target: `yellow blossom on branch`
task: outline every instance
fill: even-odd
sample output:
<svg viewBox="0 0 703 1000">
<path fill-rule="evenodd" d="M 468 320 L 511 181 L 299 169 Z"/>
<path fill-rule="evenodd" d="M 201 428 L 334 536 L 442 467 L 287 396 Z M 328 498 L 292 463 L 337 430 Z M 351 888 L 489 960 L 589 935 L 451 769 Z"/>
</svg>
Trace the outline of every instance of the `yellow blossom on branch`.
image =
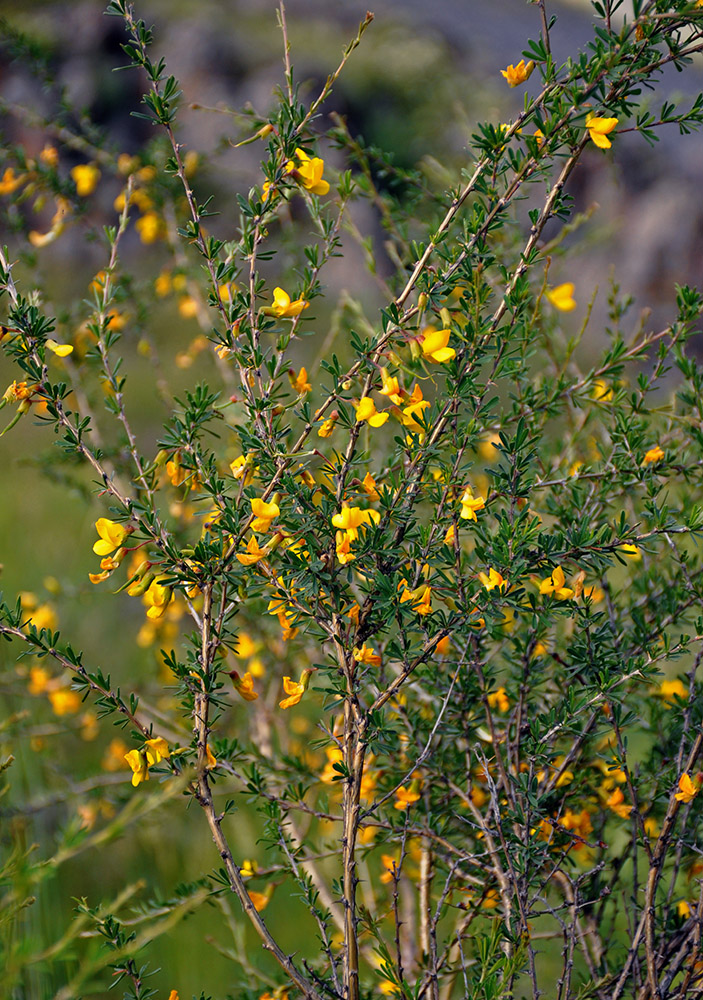
<svg viewBox="0 0 703 1000">
<path fill-rule="evenodd" d="M 656 693 L 660 695 L 669 706 L 673 705 L 677 698 L 684 700 L 688 697 L 688 690 L 680 679 L 676 679 L 672 681 L 663 681 Z"/>
<path fill-rule="evenodd" d="M 679 791 L 675 795 L 675 799 L 683 804 L 691 802 L 698 793 L 699 787 L 691 778 L 687 772 L 684 772 L 679 779 L 678 784 Z"/>
<path fill-rule="evenodd" d="M 501 591 L 507 586 L 507 582 L 499 572 L 490 567 L 488 575 L 482 572 L 479 572 L 479 578 L 486 590 L 491 591 L 497 587 Z"/>
<path fill-rule="evenodd" d="M 633 808 L 633 806 L 625 802 L 623 791 L 620 787 L 616 787 L 610 796 L 606 799 L 606 806 L 617 815 L 621 818 L 628 818 Z"/>
<path fill-rule="evenodd" d="M 265 547 L 261 549 L 258 544 L 256 537 L 253 533 L 246 546 L 246 553 L 237 553 L 236 558 L 242 565 L 247 566 L 254 565 L 269 554 L 269 550 Z"/>
<path fill-rule="evenodd" d="M 74 714 L 80 709 L 81 703 L 80 695 L 75 691 L 68 688 L 62 687 L 47 692 L 52 709 L 55 715 L 62 716 L 70 714 Z"/>
<path fill-rule="evenodd" d="M 255 520 L 251 523 L 252 530 L 262 532 L 267 531 L 273 519 L 277 518 L 280 514 L 280 509 L 276 501 L 267 502 L 259 498 L 253 498 L 250 501 Z"/>
<path fill-rule="evenodd" d="M 589 112 L 585 124 L 590 138 L 599 148 L 604 149 L 610 148 L 612 144 L 608 136 L 615 128 L 618 123 L 618 119 L 614 117 L 601 117 Z"/>
<path fill-rule="evenodd" d="M 105 556 L 117 549 L 121 547 L 124 541 L 133 530 L 130 526 L 126 527 L 111 520 L 106 518 L 100 518 L 94 523 L 100 539 L 94 543 L 93 550 L 98 555 Z"/>
<path fill-rule="evenodd" d="M 380 521 L 380 514 L 375 510 L 352 507 L 343 502 L 341 511 L 333 516 L 331 520 L 334 527 L 344 531 L 350 541 L 355 541 L 358 537 L 360 527 L 372 524 L 378 524 Z"/>
<path fill-rule="evenodd" d="M 574 590 L 565 586 L 565 576 L 561 566 L 557 566 L 549 577 L 543 579 L 540 584 L 539 589 L 540 594 L 545 595 L 554 594 L 554 596 L 561 600 L 565 600 L 574 596 Z"/>
<path fill-rule="evenodd" d="M 254 690 L 252 673 L 247 671 L 241 678 L 238 672 L 233 670 L 230 673 L 234 687 L 242 698 L 246 701 L 253 701 L 258 699 L 258 693 Z"/>
<path fill-rule="evenodd" d="M 76 187 L 77 194 L 81 197 L 86 197 L 93 193 L 96 188 L 101 175 L 99 168 L 94 164 L 81 164 L 74 167 L 70 172 Z"/>
<path fill-rule="evenodd" d="M 169 586 L 163 586 L 161 582 L 154 580 L 143 594 L 143 602 L 147 608 L 147 617 L 153 620 L 161 618 L 164 615 L 169 604 L 173 598 L 173 589 Z"/>
<path fill-rule="evenodd" d="M 500 71 L 506 80 L 509 86 L 513 88 L 527 81 L 535 67 L 535 63 L 532 59 L 526 63 L 523 58 L 517 65 L 508 65 L 506 69 Z"/>
<path fill-rule="evenodd" d="M 501 686 L 496 691 L 490 692 L 487 696 L 487 700 L 489 707 L 494 708 L 503 713 L 509 711 L 510 704 L 505 687 Z"/>
<path fill-rule="evenodd" d="M 399 874 L 400 870 L 397 859 L 390 855 L 382 854 L 381 857 L 381 862 L 384 870 L 380 876 L 380 881 L 385 884 L 394 880 Z"/>
<path fill-rule="evenodd" d="M 381 427 L 388 419 L 389 415 L 387 412 L 381 413 L 377 411 L 373 399 L 369 396 L 365 396 L 361 398 L 357 407 L 356 418 L 357 423 L 367 421 L 371 427 Z"/>
<path fill-rule="evenodd" d="M 311 390 L 312 386 L 307 380 L 308 376 L 306 368 L 303 366 L 297 374 L 292 368 L 288 372 L 289 379 L 292 387 L 299 395 L 303 395 Z"/>
<path fill-rule="evenodd" d="M 546 298 L 556 309 L 566 312 L 570 312 L 576 308 L 576 302 L 573 296 L 575 285 L 571 282 L 565 282 L 552 289 L 548 289 L 545 293 Z"/>
<path fill-rule="evenodd" d="M 270 883 L 265 889 L 264 893 L 260 893 L 253 890 L 249 890 L 248 893 L 250 899 L 256 911 L 261 912 L 267 906 L 271 899 L 273 894 L 274 886 Z"/>
<path fill-rule="evenodd" d="M 279 702 L 280 709 L 287 709 L 298 704 L 307 690 L 310 678 L 315 668 L 307 668 L 302 671 L 300 681 L 298 682 L 292 681 L 290 677 L 286 676 L 283 677 L 283 687 L 287 697 Z"/>
<path fill-rule="evenodd" d="M 630 543 L 625 543 L 619 546 L 619 551 L 625 556 L 635 561 L 639 560 L 643 557 L 640 549 L 637 545 Z"/>
<path fill-rule="evenodd" d="M 317 432 L 319 437 L 324 438 L 330 437 L 333 431 L 339 416 L 338 411 L 333 410 L 329 418 L 324 421 Z"/>
<path fill-rule="evenodd" d="M 62 358 L 71 354 L 74 349 L 72 345 L 60 344 L 52 339 L 47 339 L 46 343 L 46 347 L 56 355 Z"/>
<path fill-rule="evenodd" d="M 336 556 L 341 565 L 346 565 L 355 559 L 355 556 L 351 549 L 351 540 L 345 531 L 337 531 L 335 536 Z"/>
<path fill-rule="evenodd" d="M 386 368 L 381 368 L 382 388 L 379 390 L 380 394 L 387 396 L 391 401 L 397 405 L 401 404 L 403 400 L 399 383 L 397 378 L 389 375 Z"/>
<path fill-rule="evenodd" d="M 402 811 L 408 810 L 409 806 L 420 800 L 421 796 L 420 791 L 420 782 L 418 778 L 411 782 L 409 789 L 402 786 L 396 790 L 396 800 L 393 807 Z"/>
<path fill-rule="evenodd" d="M 401 420 L 404 426 L 408 427 L 413 431 L 424 434 L 424 429 L 417 419 L 430 404 L 429 400 L 424 400 L 422 391 L 419 385 L 415 385 L 409 399 L 408 405 L 404 406 L 401 412 Z"/>
<path fill-rule="evenodd" d="M 370 472 L 367 472 L 361 484 L 361 486 L 371 501 L 378 501 L 380 497 L 377 487 L 376 481 Z"/>
<path fill-rule="evenodd" d="M 0 179 L 0 195 L 12 194 L 17 189 L 28 181 L 30 174 L 25 174 L 16 175 L 13 167 L 7 167 Z"/>
<path fill-rule="evenodd" d="M 474 497 L 471 487 L 469 485 L 465 490 L 462 496 L 461 501 L 462 508 L 460 514 L 461 518 L 469 520 L 477 521 L 476 511 L 483 509 L 485 506 L 485 502 L 484 498 L 480 496 Z"/>
<path fill-rule="evenodd" d="M 273 304 L 263 310 L 266 313 L 281 318 L 295 318 L 305 309 L 309 308 L 309 302 L 301 298 L 292 301 L 289 295 L 281 287 L 275 287 L 273 294 Z"/>
<path fill-rule="evenodd" d="M 307 190 L 316 195 L 324 195 L 329 192 L 330 184 L 322 178 L 324 167 L 324 160 L 318 157 L 311 157 L 300 148 L 296 148 L 295 155 L 298 160 L 298 165 L 291 159 L 286 165 L 286 172 L 290 174 Z"/>
<path fill-rule="evenodd" d="M 644 455 L 641 465 L 646 465 L 658 462 L 665 457 L 664 451 L 658 445 L 649 449 Z"/>
<path fill-rule="evenodd" d="M 149 780 L 149 767 L 153 766 L 170 757 L 170 753 L 167 742 L 162 738 L 153 738 L 146 741 L 142 748 L 132 750 L 123 755 L 133 772 L 132 779 L 132 784 L 135 788 L 143 781 Z"/>
<path fill-rule="evenodd" d="M 382 661 L 381 656 L 375 653 L 375 650 L 364 643 L 360 648 L 356 647 L 353 650 L 353 659 L 357 662 L 374 666 L 380 666 Z"/>
<path fill-rule="evenodd" d="M 148 211 L 136 221 L 135 226 L 142 242 L 147 245 L 154 243 L 165 236 L 167 231 L 164 220 L 156 211 Z"/>
<path fill-rule="evenodd" d="M 428 326 L 423 331 L 423 335 L 420 344 L 424 358 L 437 363 L 445 363 L 453 359 L 456 355 L 455 349 L 447 347 L 450 335 L 450 330 L 446 329 L 437 330 L 434 326 Z"/>
<path fill-rule="evenodd" d="M 423 584 L 412 590 L 409 588 L 406 580 L 402 579 L 398 587 L 401 592 L 400 603 L 412 602 L 413 610 L 418 614 L 424 616 L 432 613 L 431 600 L 432 589 L 431 586 Z"/>
</svg>

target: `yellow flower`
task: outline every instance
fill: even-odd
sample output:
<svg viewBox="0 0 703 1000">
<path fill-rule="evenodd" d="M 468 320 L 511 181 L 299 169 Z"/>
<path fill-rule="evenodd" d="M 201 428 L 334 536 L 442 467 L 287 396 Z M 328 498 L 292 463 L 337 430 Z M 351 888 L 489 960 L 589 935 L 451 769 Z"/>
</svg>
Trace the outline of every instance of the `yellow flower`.
<svg viewBox="0 0 703 1000">
<path fill-rule="evenodd" d="M 375 480 L 371 473 L 367 472 L 361 484 L 361 486 L 368 496 L 371 501 L 378 501 L 380 497 Z"/>
<path fill-rule="evenodd" d="M 135 788 L 143 781 L 149 780 L 148 764 L 145 755 L 140 750 L 134 749 L 123 755 L 125 760 L 133 772 L 132 779 L 132 784 Z"/>
<path fill-rule="evenodd" d="M 2 403 L 19 402 L 23 402 L 30 399 L 35 387 L 28 387 L 26 381 L 17 382 L 15 379 L 8 387 L 3 394 L 2 399 Z"/>
<path fill-rule="evenodd" d="M 149 767 L 155 765 L 161 762 L 161 760 L 170 758 L 170 752 L 167 741 L 159 736 L 145 741 L 144 751 L 146 756 Z"/>
<path fill-rule="evenodd" d="M 329 418 L 324 421 L 318 430 L 318 436 L 322 438 L 327 438 L 331 436 L 339 416 L 338 411 L 333 410 Z"/>
<path fill-rule="evenodd" d="M 692 910 L 690 904 L 684 900 L 680 900 L 677 904 L 677 914 L 680 918 L 685 919 L 689 918 L 692 914 Z"/>
<path fill-rule="evenodd" d="M 564 600 L 574 596 L 574 590 L 565 586 L 565 576 L 561 567 L 557 566 L 550 576 L 541 581 L 539 589 L 540 594 L 546 595 L 552 594 L 560 600 Z"/>
<path fill-rule="evenodd" d="M 384 869 L 380 877 L 380 881 L 385 884 L 394 880 L 399 873 L 399 868 L 397 860 L 392 855 L 381 854 L 381 862 Z"/>
<path fill-rule="evenodd" d="M 382 388 L 379 390 L 380 394 L 387 396 L 391 401 L 397 405 L 401 404 L 403 400 L 398 379 L 395 377 L 389 376 L 386 368 L 381 368 Z"/>
<path fill-rule="evenodd" d="M 674 704 L 677 698 L 684 700 L 688 697 L 688 690 L 680 679 L 662 682 L 657 693 L 670 705 Z"/>
<path fill-rule="evenodd" d="M 533 59 L 526 63 L 523 58 L 517 65 L 510 65 L 504 70 L 500 71 L 508 83 L 511 89 L 527 81 L 536 66 Z"/>
<path fill-rule="evenodd" d="M 438 330 L 431 326 L 427 326 L 423 331 L 423 335 L 420 344 L 422 351 L 424 357 L 428 360 L 439 363 L 445 363 L 453 359 L 456 355 L 455 350 L 447 346 L 450 335 L 450 330 L 446 329 Z"/>
<path fill-rule="evenodd" d="M 480 496 L 474 498 L 471 487 L 467 487 L 464 492 L 461 499 L 462 508 L 460 514 L 460 518 L 477 521 L 476 511 L 485 508 L 485 499 Z"/>
<path fill-rule="evenodd" d="M 11 194 L 29 179 L 29 174 L 24 174 L 16 175 L 13 167 L 7 167 L 4 172 L 0 181 L 0 195 Z"/>
<path fill-rule="evenodd" d="M 101 175 L 99 168 L 94 164 L 82 164 L 74 167 L 70 172 L 76 186 L 77 194 L 81 197 L 89 196 L 96 188 Z"/>
<path fill-rule="evenodd" d="M 295 154 L 299 162 L 298 166 L 291 160 L 286 165 L 287 172 L 292 174 L 302 185 L 305 189 L 316 195 L 324 195 L 328 193 L 330 186 L 328 182 L 322 179 L 324 167 L 324 161 L 316 156 L 312 158 L 301 149 L 296 147 Z"/>
<path fill-rule="evenodd" d="M 621 788 L 616 787 L 610 796 L 606 799 L 606 806 L 621 818 L 627 818 L 631 813 L 633 806 L 626 803 Z"/>
<path fill-rule="evenodd" d="M 356 647 L 353 650 L 353 657 L 356 662 L 377 666 L 381 665 L 382 659 L 380 655 L 376 654 L 373 648 L 368 646 L 364 643 L 360 648 Z"/>
<path fill-rule="evenodd" d="M 637 545 L 629 543 L 625 543 L 619 546 L 619 550 L 625 556 L 634 560 L 640 560 L 642 556 L 641 550 Z"/>
<path fill-rule="evenodd" d="M 409 404 L 403 407 L 401 414 L 402 423 L 413 431 L 424 433 L 424 430 L 417 419 L 430 404 L 429 400 L 424 400 L 422 391 L 419 385 L 415 385 L 409 399 Z"/>
<path fill-rule="evenodd" d="M 242 565 L 247 566 L 254 565 L 269 554 L 268 548 L 261 549 L 254 534 L 247 543 L 246 553 L 237 553 L 236 558 Z"/>
<path fill-rule="evenodd" d="M 649 449 L 645 454 L 641 464 L 646 465 L 658 462 L 666 456 L 664 452 L 658 445 Z"/>
<path fill-rule="evenodd" d="M 28 692 L 32 695 L 39 695 L 45 692 L 52 677 L 44 667 L 34 665 L 30 669 Z"/>
<path fill-rule="evenodd" d="M 254 877 L 258 870 L 258 863 L 254 860 L 244 859 L 240 869 L 240 874 L 243 879 Z"/>
<path fill-rule="evenodd" d="M 435 647 L 435 651 L 438 655 L 442 656 L 446 656 L 449 652 L 451 645 L 451 639 L 449 635 L 447 635 L 440 640 Z"/>
<path fill-rule="evenodd" d="M 302 671 L 300 682 L 293 682 L 289 676 L 283 676 L 283 686 L 285 693 L 289 696 L 279 702 L 280 709 L 287 709 L 298 704 L 302 698 L 308 687 L 310 678 L 314 671 L 311 667 Z"/>
<path fill-rule="evenodd" d="M 54 689 L 48 691 L 48 697 L 55 715 L 60 716 L 77 713 L 81 705 L 81 699 L 79 694 L 75 691 L 65 688 Z"/>
<path fill-rule="evenodd" d="M 312 386 L 307 380 L 308 377 L 306 368 L 303 365 L 297 375 L 293 369 L 288 370 L 289 379 L 293 388 L 299 395 L 303 395 L 311 390 Z"/>
<path fill-rule="evenodd" d="M 184 318 L 192 318 L 198 315 L 198 304 L 196 299 L 190 295 L 185 295 L 178 298 L 178 310 L 180 315 Z"/>
<path fill-rule="evenodd" d="M 380 522 L 380 515 L 377 511 L 355 507 L 351 507 L 347 504 L 343 503 L 341 512 L 332 516 L 332 524 L 334 527 L 344 531 L 350 541 L 355 541 L 358 537 L 358 531 L 359 527 L 368 525 L 372 523 L 377 524 Z"/>
<path fill-rule="evenodd" d="M 501 574 L 492 568 L 490 568 L 488 574 L 481 572 L 479 574 L 479 578 L 486 590 L 490 591 L 497 587 L 499 590 L 503 590 L 507 585 L 507 581 L 503 578 Z"/>
<path fill-rule="evenodd" d="M 236 671 L 230 671 L 230 677 L 231 677 L 235 688 L 242 698 L 246 701 L 253 701 L 258 699 L 258 694 L 253 687 L 253 678 L 251 672 L 247 671 L 241 678 Z"/>
<path fill-rule="evenodd" d="M 248 890 L 249 897 L 256 911 L 261 912 L 269 903 L 273 893 L 273 885 L 269 884 L 263 894 L 252 890 Z"/>
<path fill-rule="evenodd" d="M 599 148 L 604 149 L 610 148 L 612 144 L 607 136 L 614 130 L 618 123 L 618 119 L 614 117 L 599 117 L 589 112 L 585 124 L 590 138 Z"/>
<path fill-rule="evenodd" d="M 341 565 L 345 565 L 354 560 L 355 556 L 351 549 L 351 541 L 347 533 L 343 531 L 337 531 L 335 536 L 336 554 L 337 558 Z"/>
<path fill-rule="evenodd" d="M 273 519 L 277 518 L 280 514 L 280 509 L 278 505 L 275 501 L 267 502 L 259 498 L 254 498 L 250 500 L 255 520 L 251 524 L 252 530 L 262 532 L 268 530 Z"/>
<path fill-rule="evenodd" d="M 367 421 L 371 427 L 380 427 L 388 420 L 389 413 L 379 413 L 376 409 L 373 399 L 369 396 L 363 396 L 357 406 L 356 421 L 359 422 Z"/>
<path fill-rule="evenodd" d="M 100 518 L 94 523 L 101 540 L 94 543 L 93 550 L 97 555 L 106 556 L 115 550 L 121 547 L 126 537 L 130 534 L 133 529 L 124 526 L 106 518 Z"/>
<path fill-rule="evenodd" d="M 505 687 L 501 686 L 495 691 L 488 694 L 487 699 L 489 707 L 499 709 L 497 710 L 504 713 L 509 710 L 510 704 Z"/>
<path fill-rule="evenodd" d="M 291 301 L 290 297 L 281 287 L 275 287 L 273 294 L 274 300 L 272 305 L 268 309 L 272 315 L 282 318 L 293 318 L 298 316 L 304 309 L 308 308 L 309 303 L 301 298 Z"/>
<path fill-rule="evenodd" d="M 59 357 L 63 358 L 71 354 L 74 349 L 72 345 L 60 344 L 52 339 L 47 339 L 46 343 L 46 347 Z"/>
<path fill-rule="evenodd" d="M 234 478 L 238 480 L 243 478 L 245 486 L 250 484 L 258 470 L 258 466 L 254 467 L 254 462 L 252 456 L 248 455 L 241 455 L 230 463 L 230 469 Z"/>
<path fill-rule="evenodd" d="M 148 211 L 136 221 L 135 226 L 142 242 L 147 245 L 153 243 L 162 238 L 165 234 L 165 226 L 163 220 L 156 211 Z"/>
<path fill-rule="evenodd" d="M 145 745 L 140 749 L 135 749 L 125 753 L 123 759 L 126 760 L 133 772 L 132 779 L 132 784 L 135 788 L 143 781 L 149 780 L 149 767 L 153 766 L 170 757 L 170 753 L 167 742 L 162 738 L 154 738 L 145 741 Z"/>
<path fill-rule="evenodd" d="M 592 394 L 593 398 L 601 402 L 609 402 L 613 400 L 614 394 L 612 388 L 608 386 L 604 380 L 599 379 L 594 382 Z"/>
<path fill-rule="evenodd" d="M 31 244 L 36 247 L 42 247 L 51 243 L 65 230 L 67 220 L 71 212 L 71 205 L 67 200 L 61 197 L 55 198 L 56 211 L 52 219 L 52 225 L 50 230 L 46 233 L 42 234 L 34 230 L 30 231 L 28 238 Z"/>
<path fill-rule="evenodd" d="M 675 800 L 684 803 L 688 803 L 692 801 L 694 797 L 698 794 L 699 788 L 692 780 L 688 773 L 684 772 L 679 779 L 678 786 L 680 791 L 675 794 Z"/>
<path fill-rule="evenodd" d="M 403 811 L 407 810 L 411 804 L 413 804 L 421 799 L 420 790 L 420 783 L 417 779 L 412 781 L 408 790 L 403 786 L 396 790 L 396 800 L 394 803 L 394 808 Z"/>
<path fill-rule="evenodd" d="M 566 312 L 572 311 L 576 306 L 576 302 L 573 296 L 575 285 L 571 282 L 566 282 L 552 289 L 548 289 L 545 294 L 547 299 L 556 309 Z"/>
<path fill-rule="evenodd" d="M 109 772 L 116 772 L 122 768 L 125 755 L 127 751 L 127 746 L 123 740 L 118 738 L 114 738 L 110 742 L 103 756 L 101 763 L 102 769 Z"/>
<path fill-rule="evenodd" d="M 443 540 L 443 544 L 452 546 L 454 543 L 456 534 L 454 525 L 451 525 L 447 530 L 444 536 Z"/>
<path fill-rule="evenodd" d="M 169 604 L 173 598 L 173 592 L 171 587 L 165 587 L 159 581 L 153 581 L 145 592 L 142 599 L 147 609 L 147 617 L 153 620 L 161 618 L 164 614 Z"/>
<path fill-rule="evenodd" d="M 400 599 L 400 603 L 411 601 L 413 609 L 416 613 L 424 616 L 432 613 L 431 600 L 432 587 L 423 584 L 413 590 L 409 589 L 406 579 L 401 579 L 398 589 L 402 591 Z"/>
</svg>

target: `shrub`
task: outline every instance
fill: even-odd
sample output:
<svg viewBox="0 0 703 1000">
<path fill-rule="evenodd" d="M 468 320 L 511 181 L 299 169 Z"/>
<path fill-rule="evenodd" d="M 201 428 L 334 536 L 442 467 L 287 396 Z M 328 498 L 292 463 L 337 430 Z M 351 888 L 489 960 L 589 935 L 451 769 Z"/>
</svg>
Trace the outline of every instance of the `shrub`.
<svg viewBox="0 0 703 1000">
<path fill-rule="evenodd" d="M 459 177 L 445 196 L 352 133 L 341 116 L 320 134 L 321 110 L 372 19 L 369 14 L 315 99 L 304 101 L 292 70 L 284 7 L 278 9 L 286 59 L 285 80 L 271 114 L 247 113 L 242 139 L 265 150 L 260 182 L 237 198 L 237 221 L 198 193 L 197 157 L 178 141 L 179 85 L 153 48 L 153 34 L 126 0 L 112 0 L 107 12 L 123 21 L 127 59 L 144 83 L 143 113 L 160 135 L 139 155 L 115 155 L 108 135 L 67 136 L 32 157 L 19 145 L 9 150 L 0 188 L 14 215 L 13 248 L 2 251 L 3 349 L 15 372 L 1 405 L 19 457 L 31 415 L 60 445 L 44 469 L 64 487 L 89 484 L 98 499 L 92 583 L 55 583 L 56 599 L 11 594 L 0 610 L 0 634 L 9 641 L 5 688 L 12 705 L 45 705 L 68 751 L 55 753 L 64 823 L 55 843 L 45 835 L 36 858 L 24 842 L 33 809 L 4 757 L 14 822 L 5 838 L 3 950 L 10 997 L 94 995 L 116 981 L 136 1000 L 180 987 L 167 970 L 158 980 L 143 951 L 207 902 L 209 931 L 228 932 L 229 995 L 249 997 L 514 997 L 682 998 L 701 995 L 701 642 L 701 368 L 691 347 L 703 304 L 697 290 L 679 286 L 671 324 L 628 332 L 630 299 L 612 287 L 607 328 L 584 350 L 591 290 L 549 273 L 583 218 L 574 218 L 568 181 L 583 157 L 612 156 L 625 130 L 653 143 L 668 125 L 689 133 L 703 121 L 703 98 L 654 111 L 639 102 L 669 63 L 683 71 L 703 48 L 701 5 L 673 0 L 594 1 L 595 29 L 588 49 L 555 64 L 544 2 L 535 3 L 537 37 L 502 75 L 525 99 L 509 124 L 478 123 Z M 79 900 L 75 918 L 48 932 L 31 923 L 32 904 L 65 869 L 152 814 L 162 831 L 173 823 L 186 853 L 196 824 L 205 824 L 214 845 L 188 858 L 199 874 L 131 908 L 138 885 Z M 110 176 L 121 180 L 114 218 L 102 235 L 104 262 L 86 298 L 35 286 L 28 267 L 100 210 L 93 198 Z M 368 262 L 369 297 L 331 296 L 322 280 L 357 235 Z M 22 759 L 48 752 L 46 736 L 15 711 L 4 740 Z M 57 613 L 70 615 L 79 599 L 96 638 L 90 657 L 59 633 Z M 69 780 L 84 752 L 73 738 L 96 739 L 104 718 L 121 732 L 94 754 L 85 781 Z M 175 300 L 182 319 L 201 326 L 185 350 L 171 345 L 161 300 Z M 109 638 L 140 606 L 145 615 L 126 669 Z M 359 232 L 354 211 L 362 200 L 374 209 L 389 251 Z M 32 229 L 23 214 L 31 197 L 55 204 L 48 230 Z M 153 446 L 149 430 L 165 400 L 170 413 Z M 170 396 L 169 377 L 184 385 L 200 362 L 206 376 Z M 161 652 L 158 681 L 146 668 L 148 647 Z M 86 590 L 112 590 L 106 611 Z M 194 961 L 204 997 L 209 966 Z M 76 144 L 87 160 L 67 169 Z"/>
</svg>

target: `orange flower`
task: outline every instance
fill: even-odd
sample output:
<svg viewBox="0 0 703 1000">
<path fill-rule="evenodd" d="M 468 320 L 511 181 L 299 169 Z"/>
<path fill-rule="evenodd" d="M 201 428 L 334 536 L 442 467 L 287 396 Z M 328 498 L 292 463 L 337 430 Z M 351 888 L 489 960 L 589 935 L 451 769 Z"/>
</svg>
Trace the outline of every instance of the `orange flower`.
<svg viewBox="0 0 703 1000">
<path fill-rule="evenodd" d="M 247 701 L 252 701 L 258 699 L 258 693 L 254 691 L 252 675 L 248 670 L 242 677 L 234 670 L 229 672 L 235 688 L 242 698 Z"/>
<path fill-rule="evenodd" d="M 689 774 L 685 771 L 679 779 L 678 786 L 680 791 L 675 794 L 675 799 L 680 802 L 685 803 L 690 803 L 698 793 L 699 789 L 698 785 L 694 783 Z"/>
</svg>

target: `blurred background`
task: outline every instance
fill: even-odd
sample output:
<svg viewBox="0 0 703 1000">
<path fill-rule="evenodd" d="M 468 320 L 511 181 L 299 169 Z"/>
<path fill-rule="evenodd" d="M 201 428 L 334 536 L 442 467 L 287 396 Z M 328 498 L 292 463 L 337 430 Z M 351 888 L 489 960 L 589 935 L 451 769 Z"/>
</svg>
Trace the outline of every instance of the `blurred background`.
<svg viewBox="0 0 703 1000">
<path fill-rule="evenodd" d="M 17 648 L 0 649 L 0 701 L 4 718 L 1 750 L 17 757 L 1 809 L 5 851 L 38 843 L 41 858 L 84 844 L 51 881 L 20 873 L 37 899 L 15 931 L 26 938 L 28 953 L 40 955 L 71 924 L 76 896 L 95 906 L 127 890 L 132 901 L 171 897 L 177 885 L 214 868 L 217 859 L 199 816 L 183 816 L 179 799 L 100 838 L 99 833 L 132 792 L 114 741 L 127 735 L 97 721 L 88 704 L 59 713 L 38 690 L 26 715 L 33 663 L 15 660 Z M 524 0 L 379 0 L 374 21 L 348 63 L 318 124 L 322 133 L 341 115 L 351 133 L 382 150 L 402 170 L 414 170 L 438 196 L 468 163 L 467 144 L 477 120 L 508 122 L 521 108 L 522 90 L 509 90 L 499 70 L 519 61 L 528 39 L 539 34 L 538 9 Z M 139 603 L 90 585 L 96 517 L 108 515 L 90 475 L 69 460 L 54 466 L 55 446 L 46 428 L 27 417 L 0 441 L 0 587 L 11 604 L 22 594 L 26 609 L 60 626 L 91 667 L 99 665 L 120 684 L 159 685 L 164 675 L 153 647 L 134 645 L 144 621 Z M 702 139 L 667 128 L 653 149 L 634 133 L 618 135 L 610 156 L 590 148 L 570 183 L 575 211 L 588 216 L 566 261 L 555 257 L 550 279 L 575 282 L 578 310 L 569 320 L 577 330 L 598 284 L 589 335 L 598 343 L 606 323 L 609 270 L 635 302 L 630 324 L 664 325 L 674 315 L 675 283 L 700 284 L 703 277 Z M 18 145 L 35 158 L 48 141 L 58 147 L 63 172 L 90 159 L 91 141 L 111 155 L 143 155 L 154 143 L 153 128 L 130 113 L 139 110 L 143 81 L 136 71 L 114 72 L 124 62 L 122 21 L 105 15 L 103 2 L 0 3 L 0 168 L 5 169 Z M 184 91 L 178 139 L 199 156 L 193 182 L 201 202 L 210 194 L 220 215 L 210 223 L 215 235 L 234 237 L 236 194 L 261 181 L 259 143 L 234 148 L 251 130 L 251 113 L 265 117 L 283 80 L 282 47 L 274 0 L 164 0 L 135 3 L 136 14 L 155 26 L 155 46 Z M 58 339 L 73 342 L 90 309 L 82 303 L 106 258 L 100 227 L 116 222 L 113 205 L 122 183 L 106 170 L 83 221 L 50 246 L 32 251 L 21 235 L 27 228 L 48 229 L 52 205 L 13 208 L 8 197 L 0 197 L 0 222 L 22 292 L 41 288 L 43 303 L 58 316 Z M 149 312 L 132 309 L 126 296 L 121 348 L 129 381 L 128 405 L 144 454 L 154 456 L 170 399 L 216 371 L 212 353 L 195 347 L 202 330 L 175 298 L 157 302 Z M 235 991 L 226 943 L 212 935 L 221 919 L 202 907 L 155 942 L 148 954 L 159 990 L 225 996 Z M 358 0 L 286 0 L 293 67 L 303 101 L 317 94 L 367 10 Z M 345 294 L 360 298 L 370 316 L 385 301 L 380 281 L 370 280 L 361 244 L 345 237 L 345 256 L 323 275 L 330 304 Z M 587 45 L 593 29 L 589 2 L 549 0 L 548 8 L 557 18 L 551 42 L 557 63 Z M 160 244 L 147 245 L 132 228 L 121 247 L 135 291 L 152 284 L 170 258 Z M 49 998 L 68 982 L 76 967 L 69 954 L 56 963 L 47 952 L 14 997 Z M 378 255 L 380 280 L 393 269 L 380 221 L 367 201 L 354 205 L 353 222 Z M 683 76 L 668 70 L 653 102 L 697 93 L 703 86 L 700 64 Z M 250 814 L 238 812 L 237 841 L 242 856 L 267 861 Z M 285 886 L 269 913 L 273 930 L 286 927 Z M 287 935 L 293 949 L 313 940 L 313 929 L 300 926 Z M 0 393 L 18 375 L 3 354 L 0 358 Z M 100 998 L 109 994 L 85 984 L 80 995 Z M 391 170 L 377 178 L 380 187 L 398 182 Z M 344 164 L 332 148 L 323 154 L 334 168 Z M 318 315 L 328 324 L 331 305 L 320 305 Z M 246 948 L 259 949 L 240 926 Z M 166 367 L 149 364 L 161 351 Z M 169 710 L 168 694 L 156 709 Z"/>
</svg>

